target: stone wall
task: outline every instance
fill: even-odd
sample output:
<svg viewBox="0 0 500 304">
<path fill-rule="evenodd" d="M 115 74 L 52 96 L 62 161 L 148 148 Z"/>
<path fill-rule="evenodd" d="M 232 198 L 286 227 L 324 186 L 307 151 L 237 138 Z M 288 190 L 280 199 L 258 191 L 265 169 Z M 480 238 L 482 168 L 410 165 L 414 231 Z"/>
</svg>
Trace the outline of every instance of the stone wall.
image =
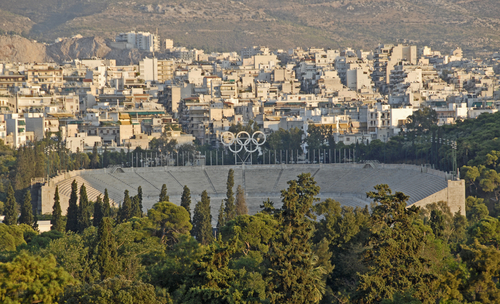
<svg viewBox="0 0 500 304">
<path fill-rule="evenodd" d="M 447 202 L 449 207 L 452 214 L 456 213 L 458 210 L 464 217 L 466 212 L 465 207 L 465 181 L 463 180 L 453 181 L 455 180 L 448 180 L 448 187 L 427 197 L 426 198 L 415 203 L 412 205 L 423 207 L 429 204 L 441 201 Z"/>
</svg>

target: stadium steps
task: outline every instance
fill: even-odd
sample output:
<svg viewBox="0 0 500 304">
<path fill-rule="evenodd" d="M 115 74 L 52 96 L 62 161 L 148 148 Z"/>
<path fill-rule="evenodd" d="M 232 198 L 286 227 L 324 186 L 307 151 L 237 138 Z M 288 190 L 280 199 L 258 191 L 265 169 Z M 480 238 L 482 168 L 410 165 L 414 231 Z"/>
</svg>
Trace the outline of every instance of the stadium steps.
<svg viewBox="0 0 500 304">
<path fill-rule="evenodd" d="M 245 188 L 246 193 L 271 193 L 276 182 L 272 182 L 277 180 L 282 169 L 274 168 L 273 169 L 269 169 L 264 172 L 262 170 L 248 169 L 245 172 L 245 180 L 246 190 Z"/>
<path fill-rule="evenodd" d="M 359 165 L 341 164 L 327 164 L 323 165 L 280 165 L 233 167 L 235 172 L 235 192 L 238 185 L 244 185 L 250 212 L 254 213 L 259 211 L 259 206 L 269 195 L 279 209 L 280 203 L 280 191 L 288 187 L 287 181 L 295 179 L 302 173 L 311 173 L 320 187 L 320 196 L 322 200 L 328 197 L 338 200 L 345 205 L 354 206 L 362 206 L 370 201 L 366 197 L 366 192 L 374 190 L 374 186 L 378 184 L 388 184 L 393 192 L 400 191 L 410 196 L 410 203 L 415 202 L 431 195 L 447 187 L 447 181 L 442 177 L 426 173 L 422 173 L 418 170 L 391 167 L 363 168 Z M 81 179 L 76 179 L 80 187 L 84 180 L 99 192 L 94 192 L 88 187 L 88 195 L 97 196 L 107 188 L 111 199 L 115 201 L 123 201 L 123 192 L 125 188 L 135 195 L 138 185 L 142 186 L 144 194 L 144 204 L 145 208 L 152 206 L 157 200 L 162 184 L 167 184 L 168 195 L 178 204 L 185 184 L 190 188 L 193 202 L 199 201 L 199 196 L 203 190 L 207 190 L 212 199 L 213 214 L 217 215 L 221 200 L 225 198 L 227 177 L 230 166 L 203 167 L 143 168 L 134 172 L 124 172 L 104 173 L 100 171 L 90 171 L 81 175 Z M 68 197 L 71 193 L 71 183 L 74 178 L 69 178 L 58 183 L 60 195 Z"/>
</svg>

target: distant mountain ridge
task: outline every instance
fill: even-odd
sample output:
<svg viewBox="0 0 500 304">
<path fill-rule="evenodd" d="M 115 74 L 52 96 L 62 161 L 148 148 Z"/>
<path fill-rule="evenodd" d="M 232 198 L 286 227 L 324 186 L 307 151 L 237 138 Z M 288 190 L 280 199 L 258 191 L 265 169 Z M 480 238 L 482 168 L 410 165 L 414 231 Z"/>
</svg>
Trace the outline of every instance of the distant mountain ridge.
<svg viewBox="0 0 500 304">
<path fill-rule="evenodd" d="M 408 42 L 444 50 L 450 50 L 458 46 L 462 47 L 465 53 L 476 55 L 486 52 L 498 51 L 500 47 L 500 6 L 497 0 L 310 0 L 246 0 L 234 1 L 212 0 L 176 0 L 172 1 L 156 0 L 121 1 L 115 0 L 24 0 L 22 1 L 0 1 L 0 31 L 11 32 L 42 41 L 51 42 L 58 37 L 71 37 L 77 34 L 107 38 L 113 38 L 117 33 L 131 30 L 158 31 L 162 39 L 169 38 L 179 45 L 221 51 L 239 51 L 242 47 L 254 45 L 266 45 L 273 48 L 305 47 L 309 46 L 338 48 L 345 47 L 372 49 L 379 43 Z"/>
</svg>

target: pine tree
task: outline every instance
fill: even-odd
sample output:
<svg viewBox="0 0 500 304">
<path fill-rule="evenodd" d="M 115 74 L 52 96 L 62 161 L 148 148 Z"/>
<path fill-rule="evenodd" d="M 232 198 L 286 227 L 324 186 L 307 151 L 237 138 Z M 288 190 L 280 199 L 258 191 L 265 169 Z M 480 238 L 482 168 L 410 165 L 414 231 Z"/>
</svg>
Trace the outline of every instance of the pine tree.
<svg viewBox="0 0 500 304">
<path fill-rule="evenodd" d="M 62 212 L 60 204 L 60 200 L 58 190 L 58 186 L 56 186 L 56 188 L 54 198 L 54 202 L 52 215 L 51 222 L 51 230 L 62 232 L 64 231 L 64 222 L 62 216 Z"/>
<path fill-rule="evenodd" d="M 124 196 L 124 200 L 119 213 L 119 221 L 123 223 L 124 222 L 128 221 L 133 216 L 132 213 L 132 203 L 131 199 L 129 195 L 129 191 L 125 189 Z"/>
<path fill-rule="evenodd" d="M 53 256 L 49 256 L 41 257 L 41 255 L 30 254 L 28 251 L 20 251 L 9 263 L 0 263 L 0 288 L 2 303 L 57 303 L 62 293 L 68 285 L 73 285 L 76 280 L 58 264 Z"/>
<path fill-rule="evenodd" d="M 3 223 L 7 225 L 13 225 L 17 224 L 17 217 L 18 213 L 17 208 L 17 203 L 15 197 L 14 189 L 13 189 L 12 185 L 9 185 L 9 186 L 6 203 L 5 202 L 4 213 L 5 217 L 4 218 Z"/>
<path fill-rule="evenodd" d="M 433 230 L 435 236 L 439 238 L 443 237 L 445 229 L 446 229 L 446 223 L 444 215 L 442 211 L 440 210 L 432 210 L 430 216 L 429 222 L 432 230 Z"/>
<path fill-rule="evenodd" d="M 97 238 L 97 254 L 96 261 L 99 272 L 102 280 L 107 278 L 112 277 L 117 273 L 118 269 L 117 248 L 116 250 L 115 238 L 113 234 L 112 229 L 111 219 L 107 217 L 102 219 L 99 225 L 98 233 Z"/>
<path fill-rule="evenodd" d="M 132 217 L 142 217 L 143 212 L 142 211 L 142 196 L 143 196 L 142 192 L 142 188 L 143 187 L 139 186 L 137 192 L 138 192 L 136 196 L 134 196 L 132 204 Z"/>
<path fill-rule="evenodd" d="M 161 190 L 161 192 L 159 196 L 159 202 L 168 201 L 169 201 L 169 196 L 167 194 L 167 189 L 166 184 L 163 184 Z"/>
<path fill-rule="evenodd" d="M 186 184 L 183 189 L 183 192 L 181 198 L 181 203 L 180 205 L 186 209 L 189 214 L 190 220 L 191 222 L 191 209 L 190 211 L 191 200 L 190 189 L 189 189 Z M 167 197 L 168 199 L 168 196 Z"/>
<path fill-rule="evenodd" d="M 233 190 L 234 184 L 234 170 L 230 169 L 228 173 L 227 184 L 226 203 L 224 212 L 225 214 L 223 226 L 229 221 L 235 218 L 236 216 L 236 212 L 234 202 L 234 194 Z"/>
<path fill-rule="evenodd" d="M 245 194 L 243 189 L 240 184 L 239 186 L 238 184 L 236 195 L 236 200 L 235 205 L 236 211 L 236 215 L 244 215 L 248 214 L 248 208 L 246 203 Z"/>
<path fill-rule="evenodd" d="M 222 201 L 219 210 L 217 222 L 217 231 L 220 232 L 222 227 L 224 227 L 225 222 L 224 219 L 224 201 Z"/>
<path fill-rule="evenodd" d="M 104 193 L 104 197 L 103 201 L 102 210 L 103 217 L 111 217 L 111 209 L 109 197 L 107 188 L 106 188 Z"/>
<path fill-rule="evenodd" d="M 271 303 L 318 303 L 324 290 L 323 273 L 322 268 L 317 268 L 310 241 L 313 231 L 313 222 L 307 217 L 312 217 L 311 208 L 316 196 L 319 192 L 319 188 L 313 178 L 308 173 L 299 175 L 297 180 L 288 181 L 289 188 L 281 192 L 283 204 L 282 208 L 276 216 L 281 223 L 281 228 L 266 257 L 270 266 L 268 270 L 268 284 L 267 295 Z"/>
<path fill-rule="evenodd" d="M 34 222 L 33 213 L 33 207 L 31 203 L 31 195 L 29 190 L 27 190 L 24 197 L 23 203 L 21 209 L 21 214 L 18 220 L 19 224 L 25 224 L 31 226 L 33 226 L 33 220 Z"/>
<path fill-rule="evenodd" d="M 90 206 L 87 195 L 86 191 L 86 187 L 83 183 L 80 189 L 80 198 L 78 212 L 78 231 L 81 233 L 87 228 L 91 226 L 91 222 L 90 219 L 91 215 Z"/>
<path fill-rule="evenodd" d="M 78 232 L 78 215 L 79 211 L 78 204 L 78 188 L 76 180 L 75 179 L 72 183 L 71 188 L 71 192 L 69 201 L 69 205 L 67 211 L 67 216 L 66 231 Z"/>
<path fill-rule="evenodd" d="M 197 240 L 199 242 L 205 245 L 210 243 L 213 239 L 211 220 L 212 219 L 210 211 L 210 199 L 208 195 L 206 190 L 203 190 L 201 197 L 201 201 L 197 203 L 194 210 L 193 221 L 193 235 Z"/>
<path fill-rule="evenodd" d="M 186 291 L 179 302 L 186 303 L 259 303 L 263 302 L 253 287 L 254 280 L 251 284 L 246 284 L 241 272 L 230 267 L 233 255 L 237 252 L 237 247 L 234 243 L 227 243 L 221 240 L 218 240 L 209 244 L 207 251 L 199 260 L 195 261 L 193 266 L 196 270 L 190 278 L 186 285 Z"/>
<path fill-rule="evenodd" d="M 411 290 L 414 297 L 425 303 L 436 302 L 432 298 L 438 278 L 432 270 L 433 265 L 425 249 L 433 247 L 434 242 L 424 230 L 423 223 L 418 219 L 419 213 L 419 207 L 413 206 L 407 209 L 408 196 L 400 192 L 393 193 L 387 184 L 374 186 L 377 192 L 368 192 L 366 196 L 378 203 L 371 213 L 372 225 L 372 230 L 369 239 L 370 249 L 366 251 L 364 261 L 368 268 L 366 272 L 360 275 L 355 300 L 361 303 L 374 303 L 384 299 L 393 298 L 396 293 L 403 293 Z"/>
<path fill-rule="evenodd" d="M 276 210 L 274 207 L 274 202 L 272 202 L 269 198 L 265 201 L 263 201 L 263 204 L 259 206 L 262 210 L 261 209 L 261 213 L 269 214 L 273 214 L 277 211 Z"/>
<path fill-rule="evenodd" d="M 94 211 L 93 222 L 93 226 L 96 227 L 100 224 L 104 216 L 103 215 L 103 204 L 100 194 L 97 198 L 96 202 L 94 204 Z"/>
</svg>

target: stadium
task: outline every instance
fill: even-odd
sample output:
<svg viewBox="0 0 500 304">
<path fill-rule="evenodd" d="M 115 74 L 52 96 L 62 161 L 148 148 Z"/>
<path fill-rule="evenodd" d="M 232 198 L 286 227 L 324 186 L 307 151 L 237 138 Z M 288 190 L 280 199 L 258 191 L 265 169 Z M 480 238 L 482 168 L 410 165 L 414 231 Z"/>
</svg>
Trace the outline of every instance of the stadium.
<svg viewBox="0 0 500 304">
<path fill-rule="evenodd" d="M 293 164 L 226 166 L 199 166 L 124 168 L 119 167 L 93 170 L 82 170 L 67 172 L 51 179 L 41 187 L 40 203 L 41 213 L 51 213 L 56 185 L 58 186 L 61 204 L 64 213 L 67 209 L 73 180 L 77 181 L 79 187 L 85 183 L 89 199 L 93 201 L 107 189 L 111 200 L 116 204 L 122 203 L 125 190 L 129 190 L 130 195 L 135 195 L 139 186 L 143 188 L 143 207 L 148 210 L 157 202 L 162 185 L 166 184 L 171 202 L 179 204 L 184 184 L 190 188 L 193 206 L 199 200 L 203 190 L 207 191 L 211 200 L 211 210 L 214 223 L 217 217 L 217 213 L 222 201 L 226 196 L 226 182 L 229 169 L 234 169 L 234 193 L 239 184 L 245 190 L 247 206 L 251 215 L 258 212 L 263 201 L 270 199 L 275 203 L 275 207 L 281 207 L 281 190 L 288 188 L 287 181 L 294 179 L 301 173 L 310 173 L 321 188 L 318 198 L 322 200 L 329 198 L 339 201 L 342 205 L 363 207 L 371 202 L 365 194 L 373 190 L 376 184 L 388 184 L 393 192 L 400 191 L 410 197 L 408 204 L 420 206 L 439 201 L 447 201 L 451 211 L 465 213 L 465 182 L 461 180 L 454 180 L 452 175 L 425 167 L 411 165 L 366 163 L 359 164 L 347 163 L 338 163 L 334 164 Z"/>
</svg>

